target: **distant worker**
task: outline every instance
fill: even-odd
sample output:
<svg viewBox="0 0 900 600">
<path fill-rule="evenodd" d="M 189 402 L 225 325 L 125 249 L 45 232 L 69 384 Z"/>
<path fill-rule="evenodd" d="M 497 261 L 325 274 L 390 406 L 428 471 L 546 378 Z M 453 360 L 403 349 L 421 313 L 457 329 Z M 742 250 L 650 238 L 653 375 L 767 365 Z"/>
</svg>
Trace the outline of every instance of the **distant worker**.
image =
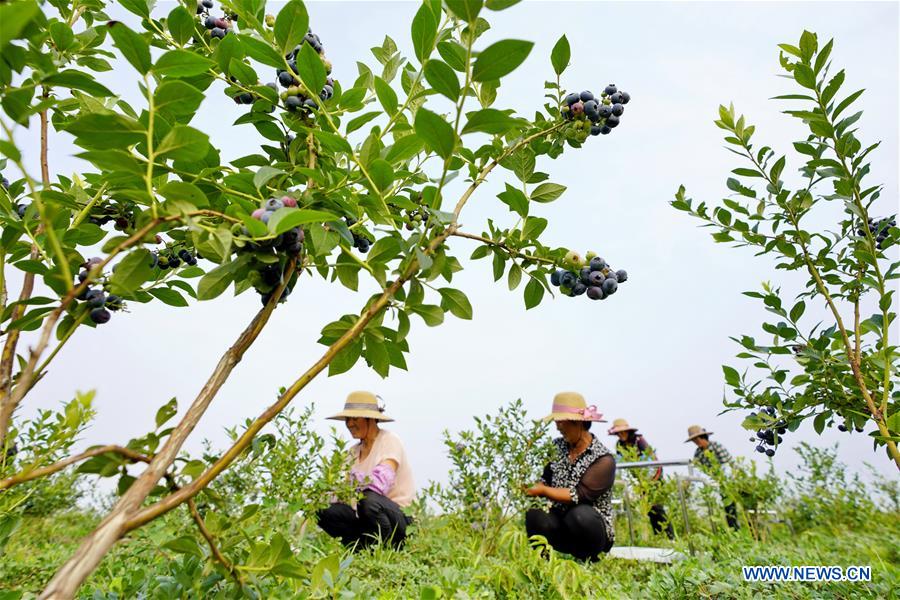
<svg viewBox="0 0 900 600">
<path fill-rule="evenodd" d="M 612 427 L 607 431 L 611 435 L 616 435 L 618 439 L 616 446 L 617 455 L 621 458 L 627 459 L 633 457 L 640 461 L 653 461 L 657 460 L 655 452 L 643 436 L 637 432 L 637 428 L 631 427 L 625 419 L 615 419 Z M 669 539 L 674 539 L 674 532 L 671 524 L 668 520 L 664 505 L 655 502 L 650 508 L 648 515 L 654 533 L 658 534 L 664 531 Z M 649 490 L 654 490 L 656 486 L 660 484 L 663 472 L 662 467 L 656 467 L 650 479 L 651 485 Z"/>
<path fill-rule="evenodd" d="M 713 477 L 724 474 L 723 469 L 726 465 L 732 462 L 732 457 L 726 448 L 718 442 L 709 440 L 709 436 L 714 432 L 707 431 L 698 425 L 692 425 L 688 429 L 689 436 L 685 443 L 693 441 L 697 447 L 694 454 L 694 459 L 706 473 Z M 736 505 L 723 493 L 722 498 L 727 522 L 729 526 L 736 530 L 740 529 Z"/>
<path fill-rule="evenodd" d="M 610 451 L 589 430 L 593 422 L 605 422 L 594 406 L 588 406 L 583 396 L 572 391 L 555 395 L 551 413 L 543 420 L 554 421 L 562 437 L 553 440 L 554 452 L 538 483 L 526 488 L 525 493 L 533 497 L 542 497 L 551 501 L 549 510 L 531 509 L 526 512 L 525 523 L 528 536 L 542 535 L 554 549 L 582 560 L 596 560 L 600 554 L 608 552 L 614 543 L 612 500 L 612 490 L 615 478 L 615 460 Z"/>
<path fill-rule="evenodd" d="M 411 520 L 400 508 L 411 505 L 415 491 L 413 475 L 401 441 L 393 432 L 380 429 L 379 423 L 394 421 L 384 414 L 384 408 L 378 404 L 378 397 L 368 391 L 352 392 L 346 399 L 343 411 L 328 419 L 342 420 L 353 438 L 360 441 L 350 450 L 353 461 L 349 476 L 357 483 L 357 488 L 364 496 L 354 507 L 344 503 L 335 503 L 318 513 L 318 524 L 330 536 L 340 538 L 344 545 L 365 548 L 380 539 L 396 548 L 401 547 L 406 537 L 406 529 Z"/>
</svg>

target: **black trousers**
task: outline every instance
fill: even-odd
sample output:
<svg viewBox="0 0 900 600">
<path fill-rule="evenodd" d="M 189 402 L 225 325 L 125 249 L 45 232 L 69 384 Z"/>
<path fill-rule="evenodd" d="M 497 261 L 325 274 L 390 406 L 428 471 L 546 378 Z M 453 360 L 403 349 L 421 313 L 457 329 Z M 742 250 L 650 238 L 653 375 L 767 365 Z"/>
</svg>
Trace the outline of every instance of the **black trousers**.
<svg viewBox="0 0 900 600">
<path fill-rule="evenodd" d="M 669 539 L 674 539 L 674 532 L 671 523 L 668 522 L 668 518 L 664 506 L 660 504 L 655 504 L 651 506 L 648 515 L 654 533 L 658 534 L 664 531 Z"/>
<path fill-rule="evenodd" d="M 739 530 L 741 526 L 738 517 L 737 507 L 734 503 L 723 498 L 724 506 L 724 510 L 726 514 L 726 521 L 731 528 L 735 530 Z"/>
<path fill-rule="evenodd" d="M 401 547 L 407 535 L 407 526 L 411 520 L 405 515 L 397 504 L 383 495 L 369 490 L 364 492 L 364 498 L 358 502 L 356 510 L 344 503 L 334 503 L 329 507 L 319 511 L 317 517 L 318 525 L 330 536 L 341 539 L 342 543 L 347 546 L 356 545 L 357 548 L 365 548 L 381 540 L 397 548 Z"/>
<path fill-rule="evenodd" d="M 539 509 L 531 509 L 526 512 L 525 519 L 527 535 L 542 535 L 555 550 L 572 555 L 579 560 L 596 560 L 600 553 L 608 552 L 613 545 L 607 534 L 603 518 L 591 505 L 580 504 L 564 510 L 553 508 L 549 513 Z"/>
</svg>

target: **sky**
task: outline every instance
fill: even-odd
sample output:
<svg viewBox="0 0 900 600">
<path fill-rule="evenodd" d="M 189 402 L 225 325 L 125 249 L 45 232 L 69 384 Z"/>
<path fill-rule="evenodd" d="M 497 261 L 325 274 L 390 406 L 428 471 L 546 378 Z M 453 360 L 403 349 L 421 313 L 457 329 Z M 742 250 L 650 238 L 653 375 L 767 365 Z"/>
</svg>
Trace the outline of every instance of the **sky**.
<svg viewBox="0 0 900 600">
<path fill-rule="evenodd" d="M 475 242 L 454 239 L 451 248 L 465 266 L 451 284 L 465 291 L 474 306 L 474 320 L 464 322 L 448 314 L 442 327 L 430 328 L 414 318 L 407 370 L 382 379 L 361 362 L 348 373 L 330 379 L 320 374 L 292 403 L 299 408 L 315 402 L 318 427 L 325 433 L 348 393 L 361 388 L 381 394 L 395 423 L 387 425 L 403 439 L 419 486 L 448 478 L 441 432 L 472 428 L 473 419 L 521 397 L 529 419 L 547 415 L 555 392 L 579 391 L 609 419 L 625 418 L 642 432 L 663 460 L 689 458 L 695 447 L 683 443 L 688 425 L 702 424 L 734 454 L 760 460 L 740 423 L 745 413 L 723 414 L 723 363 L 737 365 L 738 345 L 728 338 L 746 333 L 766 339 L 759 326 L 768 315 L 757 301 L 740 294 L 770 279 L 791 295 L 803 288 L 804 276 L 775 271 L 773 259 L 715 244 L 698 222 L 667 205 L 681 183 L 692 198 L 715 203 L 730 194 L 724 184 L 730 170 L 743 164 L 723 147 L 722 132 L 714 125 L 718 104 L 731 102 L 757 126 L 756 141 L 786 153 L 803 134 L 802 124 L 780 112 L 792 106 L 768 98 L 797 90 L 780 73 L 777 43 L 797 43 L 804 28 L 819 33 L 820 44 L 834 37 L 833 69 L 846 68 L 845 94 L 865 86 L 859 125 L 863 142 L 883 141 L 872 157 L 872 181 L 885 185 L 874 214 L 898 212 L 898 2 L 777 3 L 524 2 L 500 13 L 486 13 L 492 25 L 479 47 L 507 37 L 536 42 L 525 64 L 504 80 L 496 103 L 530 116 L 544 103 L 544 81 L 552 77 L 548 53 L 563 32 L 572 46 L 572 61 L 561 82 L 567 89 L 599 91 L 611 81 L 632 95 L 621 125 L 611 135 L 589 139 L 584 148 L 538 166 L 569 189 L 556 203 L 534 206 L 533 214 L 549 219 L 545 244 L 596 252 L 630 275 L 617 294 L 603 303 L 557 296 L 526 312 L 521 289 L 510 293 L 504 280 L 494 284 L 489 261 L 467 261 Z M 79 444 L 122 443 L 153 428 L 155 410 L 174 395 L 184 412 L 226 349 L 260 306 L 256 293 L 232 298 L 228 292 L 217 299 L 177 310 L 157 303 L 132 305 L 101 328 L 78 331 L 18 413 L 19 419 L 67 401 L 75 390 L 96 390 L 97 417 Z M 323 326 L 345 314 L 358 312 L 374 287 L 357 292 L 307 277 L 275 314 L 211 406 L 184 450 L 199 453 L 203 437 L 224 448 L 225 430 L 255 416 L 326 350 L 315 342 Z M 416 2 L 309 2 L 310 25 L 323 41 L 336 78 L 349 84 L 356 78 L 356 61 L 376 63 L 369 50 L 389 34 L 406 55 L 412 55 L 409 28 Z M 864 461 L 888 477 L 898 473 L 883 453 L 874 454 L 868 436 L 830 431 L 817 437 L 810 422 L 788 437 L 773 462 L 777 472 L 794 472 L 800 460 L 794 449 L 801 440 L 820 446 L 836 444 L 851 471 L 865 474 Z M 230 125 L 244 111 L 220 93 L 210 96 L 191 125 L 208 132 L 226 160 L 240 156 L 258 135 L 251 127 Z M 494 196 L 513 175 L 501 171 L 473 196 L 461 219 L 465 231 L 480 233 L 488 217 L 507 227 L 516 220 Z M 81 168 L 67 135 L 53 133 L 50 170 L 67 175 Z M 37 128 L 17 132 L 17 141 L 37 174 Z M 97 78 L 132 100 L 138 88 L 122 71 Z M 786 176 L 789 184 L 800 162 L 790 153 Z M 827 314 L 809 307 L 808 323 Z M 175 5 L 160 1 L 156 12 L 166 14 Z M 611 445 L 604 426 L 592 430 Z"/>
</svg>

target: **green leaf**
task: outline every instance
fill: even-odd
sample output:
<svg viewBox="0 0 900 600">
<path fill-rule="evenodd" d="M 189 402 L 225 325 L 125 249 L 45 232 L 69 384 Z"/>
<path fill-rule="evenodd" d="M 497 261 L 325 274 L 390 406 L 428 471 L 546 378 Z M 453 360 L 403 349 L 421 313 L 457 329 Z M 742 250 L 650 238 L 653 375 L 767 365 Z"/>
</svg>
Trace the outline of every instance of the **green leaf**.
<svg viewBox="0 0 900 600">
<path fill-rule="evenodd" d="M 28 24 L 40 14 L 40 9 L 34 0 L 28 0 L 17 2 L 4 2 L 0 3 L 0 50 L 4 50 L 11 40 L 17 39 Z"/>
<path fill-rule="evenodd" d="M 292 51 L 296 45 L 301 43 L 308 31 L 309 21 L 307 10 L 303 2 L 299 0 L 290 0 L 277 15 L 274 30 L 274 37 L 283 54 Z"/>
<path fill-rule="evenodd" d="M 269 230 L 277 235 L 295 227 L 312 223 L 323 223 L 336 220 L 336 215 L 323 211 L 307 209 L 291 208 L 286 207 L 278 210 L 273 214 L 269 221 Z"/>
<path fill-rule="evenodd" d="M 205 194 L 196 185 L 185 182 L 172 180 L 166 183 L 159 189 L 159 193 L 168 200 L 186 201 L 198 208 L 204 208 L 209 206 L 209 202 Z"/>
<path fill-rule="evenodd" d="M 448 64 L 436 59 L 428 61 L 425 67 L 424 72 L 425 79 L 434 90 L 455 102 L 459 99 L 460 85 L 456 73 Z"/>
<path fill-rule="evenodd" d="M 414 127 L 416 134 L 424 141 L 427 146 L 442 158 L 449 158 L 453 153 L 455 146 L 455 135 L 452 126 L 440 116 L 424 108 L 420 108 L 416 113 Z"/>
<path fill-rule="evenodd" d="M 466 72 L 466 48 L 454 41 L 449 40 L 438 43 L 437 47 L 440 55 L 450 67 L 459 72 Z"/>
<path fill-rule="evenodd" d="M 157 156 L 187 161 L 192 160 L 201 161 L 207 154 L 210 148 L 209 137 L 201 131 L 185 125 L 176 125 L 167 134 L 156 149 Z"/>
<path fill-rule="evenodd" d="M 740 378 L 739 374 L 737 370 L 727 365 L 723 365 L 722 367 L 726 382 L 733 387 L 738 387 L 740 384 Z"/>
<path fill-rule="evenodd" d="M 271 166 L 261 166 L 254 175 L 253 182 L 254 187 L 261 189 L 274 177 L 287 174 L 285 171 Z"/>
<path fill-rule="evenodd" d="M 561 196 L 567 188 L 562 185 L 548 182 L 544 182 L 537 186 L 531 193 L 531 200 L 542 203 L 552 202 Z"/>
<path fill-rule="evenodd" d="M 428 327 L 432 327 L 440 325 L 444 319 L 444 312 L 440 306 L 419 304 L 417 305 L 407 306 L 407 310 L 420 316 Z"/>
<path fill-rule="evenodd" d="M 200 279 L 197 289 L 197 298 L 200 300 L 207 300 L 215 298 L 225 291 L 243 265 L 244 260 L 241 257 L 217 267 L 207 273 Z"/>
<path fill-rule="evenodd" d="M 43 83 L 49 86 L 56 86 L 83 91 L 95 97 L 107 97 L 115 95 L 109 89 L 99 83 L 93 78 L 81 72 L 73 70 L 66 70 L 49 76 L 43 79 Z"/>
<path fill-rule="evenodd" d="M 423 141 L 418 135 L 408 135 L 399 139 L 391 146 L 387 150 L 385 157 L 390 163 L 402 162 L 408 160 L 423 150 Z"/>
<path fill-rule="evenodd" d="M 148 41 L 140 35 L 129 28 L 123 23 L 116 21 L 110 21 L 107 26 L 110 34 L 113 39 L 114 44 L 128 61 L 137 71 L 143 75 L 148 73 L 152 67 L 151 58 Z"/>
<path fill-rule="evenodd" d="M 548 224 L 547 219 L 536 217 L 528 217 L 525 221 L 525 223 L 522 229 L 522 235 L 524 239 L 530 240 L 537 239 L 546 228 Z"/>
<path fill-rule="evenodd" d="M 512 71 L 524 62 L 533 47 L 533 43 L 528 41 L 509 39 L 511 40 L 502 40 L 493 44 L 480 53 L 474 64 L 472 77 L 474 81 L 489 81 L 499 79 Z"/>
<path fill-rule="evenodd" d="M 150 252 L 145 249 L 141 248 L 132 251 L 116 265 L 109 280 L 109 289 L 115 293 L 122 295 L 130 295 L 153 276 L 153 271 L 151 264 L 152 260 Z"/>
<path fill-rule="evenodd" d="M 864 88 L 855 92 L 843 100 L 834 110 L 832 117 L 835 119 L 860 96 L 865 92 Z"/>
<path fill-rule="evenodd" d="M 154 107 L 156 111 L 176 117 L 182 117 L 194 114 L 204 99 L 203 93 L 193 86 L 183 81 L 177 80 L 167 80 L 157 87 L 154 93 Z"/>
<path fill-rule="evenodd" d="M 526 286 L 524 292 L 524 299 L 526 310 L 528 310 L 540 304 L 541 301 L 544 295 L 545 289 L 537 280 L 531 279 Z"/>
<path fill-rule="evenodd" d="M 183 45 L 190 40 L 194 32 L 194 28 L 195 22 L 188 10 L 182 6 L 179 5 L 170 12 L 166 22 L 170 33 L 175 41 Z"/>
<path fill-rule="evenodd" d="M 512 263 L 509 270 L 508 277 L 508 287 L 510 291 L 515 290 L 521 282 L 522 274 L 523 270 L 517 263 Z"/>
<path fill-rule="evenodd" d="M 118 2 L 122 7 L 136 15 L 141 17 L 148 18 L 150 17 L 150 7 L 147 0 L 118 0 Z"/>
<path fill-rule="evenodd" d="M 790 317 L 791 321 L 796 322 L 799 320 L 804 313 L 805 309 L 805 303 L 802 301 L 798 301 L 790 311 Z"/>
<path fill-rule="evenodd" d="M 793 72 L 794 78 L 797 82 L 797 83 L 806 88 L 811 89 L 815 89 L 816 83 L 815 75 L 810 67 L 800 64 L 796 64 Z"/>
<path fill-rule="evenodd" d="M 353 367 L 360 357 L 363 345 L 361 341 L 357 339 L 350 343 L 337 353 L 329 365 L 329 376 L 333 376 L 338 375 L 350 370 Z"/>
<path fill-rule="evenodd" d="M 474 24 L 482 7 L 482 0 L 445 0 L 446 5 L 455 16 L 469 24 Z"/>
<path fill-rule="evenodd" d="M 267 43 L 256 38 L 245 35 L 237 35 L 237 39 L 241 41 L 241 45 L 246 52 L 248 56 L 261 63 L 268 66 L 278 68 L 284 68 L 284 58 Z"/>
<path fill-rule="evenodd" d="M 73 45 L 75 40 L 73 30 L 67 23 L 59 21 L 55 21 L 50 24 L 49 29 L 50 36 L 57 49 L 61 51 L 65 51 Z"/>
<path fill-rule="evenodd" d="M 437 35 L 437 28 L 438 24 L 435 15 L 427 4 L 423 3 L 420 7 L 412 21 L 411 30 L 411 36 L 415 55 L 421 63 L 424 63 L 430 54 L 434 47 Z"/>
<path fill-rule="evenodd" d="M 158 409 L 155 418 L 156 427 L 157 429 L 177 414 L 178 407 L 176 398 L 173 398 Z"/>
<path fill-rule="evenodd" d="M 237 57 L 234 57 L 229 59 L 228 68 L 228 73 L 237 79 L 239 83 L 249 86 L 255 85 L 259 81 L 259 77 L 253 68 Z M 227 35 L 225 39 L 230 39 Z"/>
<path fill-rule="evenodd" d="M 211 60 L 199 54 L 185 50 L 177 49 L 165 53 L 157 60 L 153 67 L 153 71 L 159 75 L 170 77 L 190 77 L 202 74 L 213 67 L 216 64 Z"/>
<path fill-rule="evenodd" d="M 525 218 L 528 213 L 528 199 L 522 191 L 507 184 L 505 191 L 498 194 L 498 198 L 509 207 L 511 211 L 515 212 Z"/>
<path fill-rule="evenodd" d="M 442 297 L 441 306 L 445 311 L 449 311 L 455 316 L 461 319 L 467 320 L 471 320 L 473 315 L 473 310 L 469 300 L 462 291 L 451 288 L 442 288 L 438 290 Z"/>
<path fill-rule="evenodd" d="M 387 190 L 393 182 L 395 177 L 393 168 L 385 159 L 375 159 L 369 167 L 369 173 L 372 179 L 379 191 Z"/>
<path fill-rule="evenodd" d="M 562 35 L 553 48 L 551 52 L 551 63 L 555 73 L 560 76 L 565 70 L 570 62 L 571 54 L 570 45 L 565 35 Z"/>
<path fill-rule="evenodd" d="M 178 307 L 187 307 L 188 303 L 182 295 L 175 290 L 168 288 L 155 288 L 148 290 L 148 293 L 169 306 Z"/>
<path fill-rule="evenodd" d="M 104 149 L 115 149 L 126 148 L 131 145 L 146 139 L 146 134 L 141 124 L 136 121 L 118 114 L 108 113 L 90 113 L 77 119 L 66 126 L 65 130 L 77 138 L 79 145 L 99 150 Z"/>
<path fill-rule="evenodd" d="M 184 535 L 164 543 L 162 546 L 179 554 L 187 554 L 195 556 L 199 558 L 204 558 L 204 553 L 195 538 L 190 535 Z"/>
<path fill-rule="evenodd" d="M 486 0 L 485 5 L 488 9 L 495 11 L 500 11 L 515 5 L 519 3 L 522 0 Z"/>
<path fill-rule="evenodd" d="M 467 121 L 461 133 L 481 132 L 491 134 L 505 134 L 514 129 L 525 126 L 528 123 L 522 119 L 514 118 L 510 116 L 509 111 L 504 111 L 489 108 L 467 113 Z"/>
<path fill-rule="evenodd" d="M 299 77 L 309 91 L 316 95 L 321 91 L 326 81 L 327 76 L 325 66 L 322 59 L 318 53 L 314 50 L 310 44 L 303 44 L 300 51 L 297 56 L 296 60 Z"/>
<path fill-rule="evenodd" d="M 398 111 L 398 99 L 396 93 L 386 81 L 380 77 L 374 77 L 374 86 L 376 95 L 388 114 L 393 115 Z"/>
</svg>

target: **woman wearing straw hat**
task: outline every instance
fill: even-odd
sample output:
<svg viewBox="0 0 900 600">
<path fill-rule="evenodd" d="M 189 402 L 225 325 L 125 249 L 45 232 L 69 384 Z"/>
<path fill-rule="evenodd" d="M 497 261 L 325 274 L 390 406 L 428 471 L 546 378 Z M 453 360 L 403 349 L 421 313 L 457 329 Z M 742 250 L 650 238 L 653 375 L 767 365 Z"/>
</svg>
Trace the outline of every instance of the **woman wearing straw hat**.
<svg viewBox="0 0 900 600">
<path fill-rule="evenodd" d="M 526 531 L 529 536 L 542 535 L 554 549 L 584 560 L 594 560 L 602 553 L 608 552 L 614 541 L 612 510 L 612 489 L 615 478 L 615 460 L 610 452 L 589 430 L 592 422 L 605 422 L 595 406 L 587 406 L 584 397 L 574 391 L 555 395 L 551 414 L 544 421 L 555 421 L 557 430 L 563 435 L 553 441 L 555 455 L 545 468 L 540 481 L 524 491 L 530 496 L 547 498 L 551 505 L 549 511 L 538 509 L 528 510 L 525 515 Z"/>
<path fill-rule="evenodd" d="M 637 428 L 631 427 L 626 420 L 621 418 L 613 420 L 613 426 L 607 431 L 611 435 L 616 435 L 618 439 L 616 446 L 617 455 L 621 458 L 630 454 L 635 456 L 642 461 L 656 461 L 655 452 L 643 436 L 637 432 Z M 668 521 L 665 509 L 662 504 L 655 503 L 650 508 L 648 515 L 653 531 L 658 534 L 664 531 L 669 539 L 674 539 L 674 532 L 672 526 Z M 663 471 L 661 467 L 657 467 L 650 481 L 657 483 L 661 481 Z"/>
<path fill-rule="evenodd" d="M 328 419 L 344 421 L 351 436 L 360 441 L 350 449 L 353 460 L 350 475 L 364 496 L 355 507 L 342 503 L 335 503 L 318 513 L 318 524 L 329 535 L 340 538 L 345 545 L 360 548 L 368 546 L 380 539 L 399 549 L 405 539 L 407 525 L 412 521 L 400 510 L 412 502 L 415 490 L 412 472 L 401 441 L 394 433 L 380 429 L 379 423 L 394 421 L 384 414 L 384 408 L 378 404 L 378 397 L 369 392 L 359 391 L 350 394 L 346 399 L 344 410 Z"/>
<path fill-rule="evenodd" d="M 688 428 L 688 437 L 684 443 L 694 442 L 697 448 L 694 455 L 694 459 L 704 471 L 712 476 L 721 475 L 726 464 L 732 463 L 732 457 L 726 448 L 718 442 L 709 440 L 709 436 L 714 433 L 698 425 L 693 425 Z M 740 529 L 736 504 L 723 494 L 723 504 L 726 515 L 726 520 L 729 526 L 736 530 Z"/>
</svg>

